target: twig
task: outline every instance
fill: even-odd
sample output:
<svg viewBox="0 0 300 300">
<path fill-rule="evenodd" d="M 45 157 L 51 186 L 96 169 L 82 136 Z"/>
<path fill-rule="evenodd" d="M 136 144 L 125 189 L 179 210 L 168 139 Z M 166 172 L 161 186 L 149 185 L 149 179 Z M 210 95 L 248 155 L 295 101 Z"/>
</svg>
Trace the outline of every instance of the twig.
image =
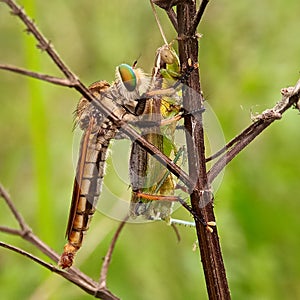
<svg viewBox="0 0 300 300">
<path fill-rule="evenodd" d="M 102 288 L 106 288 L 107 275 L 113 252 L 118 238 L 119 238 L 121 232 L 127 221 L 129 217 L 126 217 L 120 224 L 117 229 L 110 244 L 109 248 L 105 256 L 101 269 L 99 284 L 99 286 L 102 290 Z"/>
<path fill-rule="evenodd" d="M 99 284 L 89 277 L 75 268 L 70 268 L 67 272 L 60 269 L 19 248 L 0 242 L 0 246 L 20 254 L 32 260 L 53 272 L 54 272 L 77 285 L 79 287 L 97 298 L 106 299 L 116 300 L 118 298 L 105 288 L 99 288 Z M 36 247 L 48 257 L 56 263 L 57 263 L 59 259 L 59 255 L 43 242 L 32 232 L 27 224 L 19 212 L 18 212 L 9 195 L 0 183 L 0 195 L 5 201 L 10 210 L 13 214 L 18 223 L 21 228 L 21 230 L 11 228 L 3 226 L 0 226 L 0 231 L 6 233 L 16 235 L 27 241 Z"/>
<path fill-rule="evenodd" d="M 177 16 L 172 6 L 177 5 L 179 1 L 174 0 L 176 1 L 154 0 L 150 0 L 151 2 L 152 3 L 156 5 L 165 10 L 176 32 L 178 32 L 178 27 Z"/>
<path fill-rule="evenodd" d="M 173 8 L 168 9 L 170 10 L 166 10 L 166 12 L 173 26 L 177 33 L 178 31 L 178 29 L 177 16 Z"/>
<path fill-rule="evenodd" d="M 5 226 L 0 226 L 0 232 L 2 232 L 13 235 L 21 236 L 22 234 L 22 232 L 20 230 L 12 228 Z"/>
<path fill-rule="evenodd" d="M 96 299 L 97 298 L 104 299 L 117 300 L 118 298 L 111 294 L 108 290 L 104 289 L 101 290 L 94 286 L 69 273 L 62 270 L 54 266 L 23 250 L 17 247 L 4 243 L 0 241 L 0 247 L 2 247 L 10 250 L 28 258 L 33 261 L 53 272 L 63 277 L 69 281 L 73 283 L 85 291 L 89 294 L 93 295 L 97 295 Z"/>
<path fill-rule="evenodd" d="M 30 231 L 30 229 L 27 225 L 20 213 L 19 213 L 11 200 L 10 196 L 8 193 L 0 183 L 0 195 L 5 201 L 7 205 L 17 221 L 22 231 L 22 235 L 24 231 Z"/>
<path fill-rule="evenodd" d="M 280 119 L 283 113 L 291 107 L 296 106 L 299 101 L 300 95 L 300 78 L 295 86 L 280 90 L 282 94 L 282 99 L 271 109 L 267 109 L 261 114 L 255 117 L 255 122 L 248 127 L 240 134 L 227 144 L 226 152 L 211 168 L 208 173 L 209 182 L 212 182 L 217 176 L 231 160 L 235 157 L 248 145 L 263 131 L 270 125 L 275 121 Z M 225 149 L 224 147 L 214 155 L 216 158 L 216 155 L 222 153 Z"/>
<path fill-rule="evenodd" d="M 32 33 L 38 42 L 38 43 L 37 47 L 42 50 L 47 52 L 48 54 L 52 59 L 58 67 L 65 75 L 67 78 L 74 82 L 78 81 L 77 80 L 76 76 L 73 74 L 67 66 L 61 59 L 58 54 L 54 49 L 51 44 L 43 35 L 37 28 L 33 21 L 28 17 L 24 10 L 13 1 L 11 0 L 1 0 L 5 3 L 12 9 L 12 14 L 13 14 L 19 17 L 23 22 L 26 25 L 27 29 L 26 29 L 28 33 Z"/>
<path fill-rule="evenodd" d="M 72 82 L 72 81 L 67 79 L 61 78 L 56 77 L 45 74 L 37 73 L 39 72 L 34 72 L 21 68 L 11 65 L 4 64 L 0 64 L 0 69 L 5 70 L 11 71 L 16 73 L 24 75 L 35 78 L 41 80 L 45 81 L 58 85 L 70 87 L 74 87 L 76 83 Z"/>
<path fill-rule="evenodd" d="M 202 0 L 202 1 L 198 10 L 196 14 L 191 22 L 191 25 L 189 29 L 188 27 L 188 36 L 192 36 L 196 31 L 199 24 L 204 13 L 206 7 L 209 1 L 210 0 Z"/>
<path fill-rule="evenodd" d="M 67 273 L 57 268 L 51 264 L 50 264 L 27 252 L 22 249 L 19 248 L 8 244 L 0 241 L 0 246 L 7 249 L 11 250 L 28 258 L 45 267 L 51 271 L 60 274 L 58 275 L 62 275 L 62 273 Z"/>
</svg>

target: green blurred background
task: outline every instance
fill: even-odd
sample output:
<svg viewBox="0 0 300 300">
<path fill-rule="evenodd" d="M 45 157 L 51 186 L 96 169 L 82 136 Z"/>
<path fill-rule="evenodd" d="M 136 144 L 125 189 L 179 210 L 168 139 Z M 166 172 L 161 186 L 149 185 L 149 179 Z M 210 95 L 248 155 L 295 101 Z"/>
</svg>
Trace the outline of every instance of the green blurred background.
<svg viewBox="0 0 300 300">
<path fill-rule="evenodd" d="M 300 299 L 300 232 L 299 149 L 300 145 L 299 114 L 296 110 L 290 110 L 266 131 L 227 167 L 221 186 L 215 195 L 215 208 L 224 258 L 233 299 Z M 210 1 L 199 30 L 203 35 L 200 44 L 200 63 L 202 87 L 207 100 L 219 118 L 227 141 L 251 123 L 250 114 L 271 107 L 281 98 L 280 89 L 295 84 L 299 76 L 300 65 L 299 12 L 299 0 L 233 1 Z M 9 191 L 15 203 L 36 234 L 58 252 L 62 251 L 74 173 L 72 153 L 73 136 L 72 129 L 72 115 L 79 96 L 75 91 L 2 71 L 0 75 L 0 142 L 0 181 Z M 114 80 L 114 67 L 123 62 L 132 63 L 136 58 L 146 72 L 150 73 L 156 49 L 163 44 L 148 2 L 139 0 L 123 1 L 79 1 L 25 1 L 19 1 L 36 21 L 39 27 L 55 46 L 66 63 L 88 84 L 100 79 Z M 180 227 L 182 241 L 178 243 L 172 230 L 163 223 L 127 225 L 118 243 L 109 274 L 109 288 L 123 299 L 206 299 L 206 289 L 198 253 L 191 250 L 196 235 L 193 229 Z M 0 287 L 2 299 L 90 299 L 82 290 L 17 254 L 1 249 L 0 260 Z M 61 75 L 46 55 L 36 48 L 34 39 L 23 32 L 24 26 L 11 14 L 3 2 L 0 6 L 0 63 L 8 63 L 53 75 Z M 119 223 L 96 212 L 89 234 L 75 264 L 96 280 L 99 275 L 99 267 L 113 233 Z M 35 249 L 18 238 L 0 233 L 1 240 L 22 247 L 48 260 Z M 0 225 L 17 226 L 2 200 L 0 204 Z M 167 36 L 170 41 L 176 37 L 167 18 L 159 12 Z M 190 217 L 182 208 L 174 214 L 185 219 Z M 106 185 L 115 179 L 108 174 Z"/>
</svg>

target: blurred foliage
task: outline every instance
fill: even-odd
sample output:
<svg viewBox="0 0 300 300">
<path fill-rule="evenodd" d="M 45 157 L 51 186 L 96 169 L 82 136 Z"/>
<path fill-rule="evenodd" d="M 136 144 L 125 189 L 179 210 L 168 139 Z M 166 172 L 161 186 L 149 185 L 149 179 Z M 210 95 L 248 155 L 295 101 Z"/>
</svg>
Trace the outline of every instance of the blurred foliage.
<svg viewBox="0 0 300 300">
<path fill-rule="evenodd" d="M 233 299 L 300 299 L 300 262 L 298 258 L 300 250 L 300 227 L 299 158 L 300 134 L 298 129 L 300 121 L 297 111 L 289 111 L 256 140 L 228 166 L 221 186 L 215 196 L 215 206 L 223 252 Z M 227 141 L 251 123 L 250 113 L 267 109 L 280 99 L 280 88 L 295 84 L 300 68 L 299 1 L 230 1 L 220 0 L 210 2 L 199 29 L 203 36 L 200 42 L 200 63 L 202 87 L 207 100 L 217 114 Z M 0 91 L 1 98 L 0 119 L 0 180 L 8 189 L 17 206 L 35 232 L 58 252 L 62 252 L 74 171 L 72 157 L 72 114 L 79 96 L 75 91 L 30 79 L 1 70 Z M 129 1 L 79 1 L 23 1 L 18 2 L 28 9 L 42 31 L 51 41 L 69 66 L 88 84 L 100 79 L 113 80 L 115 66 L 123 62 L 130 63 L 137 59 L 145 71 L 150 73 L 156 49 L 163 43 L 153 17 L 148 1 L 133 0 Z M 123 299 L 207 299 L 206 290 L 198 253 L 191 250 L 195 237 L 193 229 L 180 227 L 182 241 L 178 244 L 172 230 L 163 223 L 127 225 L 118 243 L 109 274 L 109 288 Z M 6 299 L 88 299 L 84 292 L 71 284 L 24 258 L 1 248 L 0 265 L 1 298 Z M 34 39 L 23 32 L 24 27 L 16 18 L 11 16 L 7 7 L 1 3 L 0 16 L 1 62 L 25 67 L 53 75 L 61 75 L 46 55 L 36 48 Z M 118 222 L 97 213 L 75 264 L 93 277 L 98 279 L 99 265 Z M 5 206 L 1 201 L 0 219 L 2 225 L 16 225 Z M 40 254 L 18 238 L 1 234 L 1 239 Z M 167 18 L 159 12 L 169 41 L 176 37 Z M 189 217 L 182 208 L 174 214 L 185 219 Z M 108 175 L 107 181 L 116 179 Z"/>
</svg>

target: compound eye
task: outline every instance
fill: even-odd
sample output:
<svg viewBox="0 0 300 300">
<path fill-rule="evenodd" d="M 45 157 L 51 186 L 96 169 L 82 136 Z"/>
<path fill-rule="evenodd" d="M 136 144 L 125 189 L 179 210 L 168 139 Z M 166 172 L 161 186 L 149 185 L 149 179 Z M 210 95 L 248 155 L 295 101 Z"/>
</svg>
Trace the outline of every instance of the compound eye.
<svg viewBox="0 0 300 300">
<path fill-rule="evenodd" d="M 126 89 L 131 92 L 131 91 L 135 90 L 137 83 L 137 81 L 136 76 L 132 67 L 126 64 L 122 64 L 118 66 L 118 70 L 121 77 L 123 83 Z"/>
</svg>

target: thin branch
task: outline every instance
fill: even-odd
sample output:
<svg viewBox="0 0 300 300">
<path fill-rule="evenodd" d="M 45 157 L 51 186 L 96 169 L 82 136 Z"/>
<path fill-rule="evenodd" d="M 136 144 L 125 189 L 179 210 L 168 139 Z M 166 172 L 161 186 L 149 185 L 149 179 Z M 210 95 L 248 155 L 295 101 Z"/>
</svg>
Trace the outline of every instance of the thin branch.
<svg viewBox="0 0 300 300">
<path fill-rule="evenodd" d="M 34 245 L 36 247 L 43 253 L 56 263 L 58 262 L 60 256 L 56 252 L 43 242 L 32 232 L 27 224 L 15 206 L 8 193 L 0 183 L 0 195 L 5 201 L 7 205 L 17 221 L 21 229 L 21 230 L 16 229 L 3 226 L 0 227 L 0 231 L 20 236 L 23 239 Z M 74 268 L 70 268 L 69 272 L 88 281 L 91 279 L 86 276 L 78 270 Z"/>
<path fill-rule="evenodd" d="M 126 217 L 120 224 L 117 229 L 110 244 L 109 248 L 106 254 L 102 265 L 100 277 L 99 282 L 99 287 L 102 289 L 107 287 L 106 283 L 107 279 L 107 275 L 113 252 L 117 241 L 120 235 L 120 234 L 126 223 L 129 218 L 130 217 Z"/>
<path fill-rule="evenodd" d="M 22 235 L 22 231 L 17 229 L 12 228 L 5 226 L 0 226 L 0 232 L 6 233 L 8 234 L 20 236 Z"/>
<path fill-rule="evenodd" d="M 280 118 L 282 113 L 285 111 L 279 112 L 278 111 L 278 103 L 273 107 L 274 108 L 268 109 L 259 116 L 253 118 L 257 121 L 255 122 L 250 125 L 239 134 L 230 141 L 223 147 L 211 156 L 207 158 L 206 157 L 206 162 L 208 162 L 215 159 L 228 150 L 247 136 L 257 127 L 257 123 L 262 119 L 266 119 L 266 114 L 271 114 L 269 113 L 273 111 L 274 121 Z M 289 97 L 296 95 L 299 91 L 300 79 L 295 86 L 296 87 L 291 87 L 289 88 L 290 92 Z M 283 97 L 283 98 L 279 103 L 283 104 L 284 106 L 287 105 L 286 110 L 292 106 L 292 105 L 297 103 L 297 99 L 292 100 L 295 103 L 290 103 L 284 99 L 286 97 Z M 286 96 L 288 95 L 285 92 L 286 89 L 282 89 L 282 93 Z"/>
<path fill-rule="evenodd" d="M 22 255 L 30 259 L 43 266 L 49 270 L 58 274 L 62 275 L 67 272 L 63 271 L 62 270 L 57 268 L 51 264 L 48 263 L 29 253 L 24 250 L 14 246 L 8 244 L 0 241 L 0 246 Z"/>
<path fill-rule="evenodd" d="M 255 117 L 256 122 L 252 124 L 230 142 L 228 144 L 231 148 L 212 166 L 208 173 L 209 182 L 212 182 L 231 160 L 235 157 L 247 146 L 263 131 L 270 125 L 275 121 L 281 119 L 283 113 L 294 105 L 296 107 L 300 97 L 300 78 L 295 86 L 287 88 L 281 90 L 282 95 L 282 99 L 271 109 L 267 109 L 261 114 Z M 217 154 L 221 152 L 224 149 L 221 149 Z"/>
<path fill-rule="evenodd" d="M 191 25 L 189 29 L 188 27 L 188 36 L 190 36 L 194 35 L 200 22 L 205 10 L 207 5 L 209 1 L 210 0 L 203 0 L 201 3 L 199 8 L 196 14 L 191 22 Z"/>
<path fill-rule="evenodd" d="M 166 12 L 173 26 L 177 33 L 178 31 L 178 29 L 177 16 L 173 8 L 169 8 L 171 9 L 166 10 Z"/>
<path fill-rule="evenodd" d="M 165 11 L 169 18 L 176 32 L 178 32 L 178 27 L 177 16 L 173 8 L 173 6 L 177 5 L 180 1 L 167 0 L 150 0 L 152 6 L 154 4 L 165 10 Z"/>
<path fill-rule="evenodd" d="M 115 300 L 119 299 L 118 298 L 111 294 L 108 290 L 104 289 L 100 289 L 96 287 L 93 285 L 87 283 L 79 278 L 48 263 L 20 248 L 4 243 L 0 241 L 0 247 L 3 247 L 28 258 L 33 261 L 49 270 L 63 277 L 69 281 L 73 283 L 85 291 L 89 294 L 93 295 L 97 295 L 96 298 Z"/>
<path fill-rule="evenodd" d="M 5 3 L 12 9 L 12 14 L 18 16 L 23 22 L 27 28 L 26 30 L 28 33 L 32 33 L 38 42 L 38 43 L 37 47 L 42 50 L 47 52 L 48 54 L 52 59 L 58 67 L 65 75 L 68 78 L 72 81 L 76 82 L 77 80 L 76 76 L 72 73 L 65 63 L 61 59 L 58 54 L 52 46 L 50 41 L 45 38 L 43 34 L 39 31 L 34 23 L 27 15 L 24 10 L 13 1 L 11 0 L 1 0 Z"/>
<path fill-rule="evenodd" d="M 67 272 L 60 269 L 19 248 L 0 242 L 0 246 L 20 254 L 32 260 L 53 272 L 54 272 L 77 285 L 79 287 L 97 298 L 115 300 L 119 298 L 115 296 L 105 288 L 100 288 L 98 283 L 74 267 L 70 268 Z M 22 229 L 20 230 L 11 228 L 4 226 L 0 226 L 0 231 L 3 232 L 19 236 L 33 245 L 37 248 L 48 257 L 56 263 L 58 262 L 60 256 L 52 249 L 48 245 L 43 242 L 32 232 L 27 224 L 21 215 L 17 210 L 9 195 L 0 183 L 0 195 L 5 201 L 12 213 Z"/>
<path fill-rule="evenodd" d="M 212 161 L 213 160 L 217 158 L 227 151 L 229 149 L 235 144 L 243 138 L 246 134 L 250 132 L 253 125 L 254 124 L 252 124 L 239 134 L 230 141 L 223 147 L 215 153 L 209 157 L 207 159 L 206 157 L 206 162 Z"/>
<path fill-rule="evenodd" d="M 7 205 L 17 221 L 19 225 L 22 230 L 21 232 L 23 233 L 25 231 L 30 231 L 30 229 L 27 225 L 25 221 L 21 215 L 17 210 L 12 201 L 11 200 L 10 196 L 6 190 L 4 188 L 0 182 L 0 197 L 2 197 L 5 201 Z"/>
<path fill-rule="evenodd" d="M 40 73 L 31 71 L 11 65 L 4 64 L 0 64 L 0 69 L 14 72 L 20 74 L 34 78 L 48 82 L 58 85 L 70 87 L 74 87 L 76 84 L 76 82 L 72 82 L 71 80 L 56 77 L 45 74 Z"/>
</svg>

